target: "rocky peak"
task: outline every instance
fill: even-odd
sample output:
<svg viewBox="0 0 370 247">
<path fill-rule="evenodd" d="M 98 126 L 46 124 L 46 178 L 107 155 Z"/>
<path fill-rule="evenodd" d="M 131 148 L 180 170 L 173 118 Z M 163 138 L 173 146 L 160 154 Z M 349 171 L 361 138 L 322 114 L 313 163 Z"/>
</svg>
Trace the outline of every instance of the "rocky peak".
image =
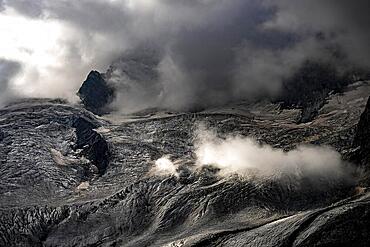
<svg viewBox="0 0 370 247">
<path fill-rule="evenodd" d="M 79 96 L 85 108 L 97 115 L 101 115 L 107 112 L 107 106 L 112 102 L 114 95 L 114 89 L 110 86 L 108 84 L 103 77 L 98 71 L 91 71 L 82 85 L 78 92 L 78 96 Z"/>
<path fill-rule="evenodd" d="M 145 97 L 146 99 L 157 97 L 161 91 L 161 87 L 158 82 L 158 77 L 159 77 L 157 68 L 162 58 L 162 55 L 159 49 L 150 45 L 145 46 L 140 46 L 135 49 L 129 50 L 125 52 L 116 60 L 112 62 L 105 73 L 100 73 L 97 71 L 91 71 L 77 93 L 86 109 L 98 115 L 102 115 L 107 113 L 112 110 L 111 104 L 115 97 L 120 98 L 124 98 L 128 97 L 135 98 Z"/>
</svg>

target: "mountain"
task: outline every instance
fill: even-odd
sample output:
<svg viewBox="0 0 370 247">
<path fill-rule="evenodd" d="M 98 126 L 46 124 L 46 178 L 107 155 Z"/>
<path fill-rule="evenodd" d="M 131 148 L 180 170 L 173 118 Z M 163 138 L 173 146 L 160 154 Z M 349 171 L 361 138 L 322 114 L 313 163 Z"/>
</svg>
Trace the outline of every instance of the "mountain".
<svg viewBox="0 0 370 247">
<path fill-rule="evenodd" d="M 161 92 L 162 89 L 158 82 L 158 73 L 157 68 L 160 61 L 160 52 L 155 48 L 150 46 L 146 46 L 125 52 L 121 57 L 113 62 L 105 73 L 100 73 L 96 71 L 91 71 L 79 90 L 78 95 L 85 108 L 98 115 L 102 115 L 108 113 L 113 110 L 116 110 L 113 101 L 118 101 L 122 98 L 120 103 L 124 104 L 128 101 L 134 102 L 139 105 L 139 100 L 147 102 L 151 100 L 155 100 Z M 124 107 L 129 108 L 125 104 Z M 128 98 L 131 100 L 124 100 Z"/>
<path fill-rule="evenodd" d="M 256 103 L 239 102 L 224 106 L 211 108 L 196 113 L 149 110 L 129 115 L 111 114 L 98 116 L 112 94 L 103 81 L 105 75 L 92 72 L 82 87 L 92 87 L 80 90 L 85 107 L 53 99 L 26 99 L 15 102 L 0 110 L 0 246 L 368 246 L 370 242 L 370 195 L 367 188 L 369 161 L 368 150 L 370 82 L 362 81 L 343 86 L 341 92 L 328 93 L 315 115 L 307 122 L 301 122 L 302 107 L 285 107 L 282 103 L 263 101 Z M 347 174 L 350 179 L 326 180 L 286 176 L 282 179 L 273 177 L 249 179 L 237 175 L 221 176 L 219 169 L 209 165 L 195 170 L 195 141 L 200 123 L 216 131 L 221 139 L 231 135 L 252 136 L 258 141 L 286 151 L 293 150 L 299 145 L 303 144 L 332 146 L 348 162 L 352 162 Z M 154 173 L 153 169 L 157 160 L 167 155 L 179 164 L 175 175 Z M 100 86 L 90 81 L 97 80 Z M 95 99 L 91 105 L 88 99 Z"/>
</svg>

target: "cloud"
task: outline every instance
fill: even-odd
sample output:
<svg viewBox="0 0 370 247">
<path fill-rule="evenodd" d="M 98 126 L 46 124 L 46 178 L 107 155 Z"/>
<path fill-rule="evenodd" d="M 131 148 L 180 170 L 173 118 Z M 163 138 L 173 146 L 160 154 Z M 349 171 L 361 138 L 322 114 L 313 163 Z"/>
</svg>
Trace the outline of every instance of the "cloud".
<svg viewBox="0 0 370 247">
<path fill-rule="evenodd" d="M 30 1 L 24 0 L 2 0 L 2 5 L 4 6 L 13 8 L 17 10 L 20 14 L 36 18 L 40 16 L 42 14 L 43 8 L 42 3 L 44 2 L 41 0 L 34 0 Z"/>
<path fill-rule="evenodd" d="M 277 24 L 280 15 L 285 15 L 284 1 L 249 1 L 196 1 L 186 4 L 181 1 L 174 1 L 170 3 L 163 1 L 154 1 L 157 5 L 152 16 L 162 17 L 149 20 L 157 24 L 149 27 L 161 36 L 150 35 L 151 41 L 156 42 L 164 50 L 162 60 L 158 65 L 159 80 L 150 83 L 158 83 L 152 92 L 150 87 L 139 90 L 140 94 L 131 93 L 129 97 L 143 99 L 139 104 L 134 101 L 136 106 L 158 106 L 178 110 L 198 108 L 221 104 L 241 99 L 256 99 L 267 96 L 273 97 L 281 93 L 282 83 L 291 76 L 308 60 L 332 64 L 337 67 L 337 72 L 344 72 L 344 68 L 351 63 L 366 68 L 368 57 L 363 60 L 357 59 L 339 38 L 345 30 L 352 30 L 353 26 L 346 19 L 337 27 L 331 27 L 329 17 L 324 27 L 317 22 L 318 16 L 306 20 L 301 20 L 298 15 L 294 24 L 297 28 L 289 27 L 289 21 L 284 29 Z M 333 20 L 341 19 L 341 8 L 333 8 L 327 7 L 319 15 L 330 16 Z M 186 10 L 181 18 L 170 14 L 176 13 L 175 9 L 165 12 L 175 6 Z M 304 12 L 305 7 L 308 3 L 294 4 L 299 9 L 297 13 Z M 118 103 L 123 109 L 132 109 L 126 101 L 124 104 Z M 315 27 L 315 29 L 301 28 L 305 25 Z M 150 96 L 142 98 L 143 90 Z M 285 12 L 294 14 L 295 8 Z M 361 46 L 360 50 L 366 51 L 367 47 Z M 142 85 L 140 81 L 136 81 L 132 84 Z M 365 45 L 370 39 L 363 39 Z M 165 21 L 167 18 L 171 20 L 170 24 Z M 346 56 L 337 56 L 341 52 Z M 315 23 L 306 24 L 312 20 Z M 209 7 L 205 12 L 204 6 Z M 357 37 L 349 35 L 345 37 Z M 164 8 L 163 2 L 167 4 Z"/>
<path fill-rule="evenodd" d="M 194 160 L 171 160 L 169 155 L 164 156 L 156 161 L 149 175 L 162 176 L 175 176 L 179 178 L 182 171 L 186 171 L 186 174 L 193 174 L 194 177 L 201 176 L 207 170 L 206 174 L 227 178 L 239 177 L 240 179 L 252 182 L 261 183 L 274 181 L 284 185 L 293 186 L 297 189 L 307 190 L 316 189 L 325 191 L 327 189 L 345 185 L 353 185 L 355 182 L 355 169 L 348 163 L 342 160 L 341 155 L 331 147 L 325 146 L 319 146 L 301 145 L 289 151 L 285 151 L 266 144 L 261 144 L 251 137 L 239 136 L 229 134 L 221 138 L 215 130 L 205 128 L 204 125 L 199 125 L 195 133 L 194 146 Z"/>
<path fill-rule="evenodd" d="M 159 176 L 178 176 L 177 168 L 178 170 L 178 168 L 175 163 L 171 161 L 169 157 L 165 156 L 155 161 L 155 162 L 154 166 L 150 172 L 152 174 Z"/>
<path fill-rule="evenodd" d="M 329 147 L 300 146 L 293 150 L 286 152 L 281 149 L 277 149 L 267 145 L 262 145 L 252 138 L 248 137 L 232 136 L 227 136 L 225 139 L 217 137 L 215 132 L 201 128 L 198 132 L 198 138 L 196 142 L 196 146 L 197 166 L 201 167 L 207 165 L 211 165 L 220 169 L 220 176 L 228 176 L 237 174 L 243 177 L 250 177 L 280 179 L 287 177 L 291 177 L 297 179 L 312 179 L 316 180 L 323 179 L 338 180 L 350 178 L 350 171 L 338 152 Z"/>
<path fill-rule="evenodd" d="M 311 36 L 320 33 L 322 38 L 330 41 L 339 45 L 339 46 L 350 60 L 360 66 L 370 67 L 370 47 L 367 45 L 370 40 L 370 26 L 369 28 L 370 18 L 367 13 L 370 9 L 370 2 L 366 0 L 351 1 L 343 0 L 329 0 L 325 1 L 315 0 L 291 1 L 287 0 L 282 0 L 276 1 L 268 0 L 267 3 L 276 8 L 276 12 L 275 17 L 265 24 L 266 28 L 282 31 L 296 33 L 302 36 Z"/>
<path fill-rule="evenodd" d="M 16 61 L 22 64 L 22 70 L 13 82 L 13 85 L 20 95 L 35 97 L 61 97 L 69 99 L 73 101 L 76 100 L 75 94 L 86 75 L 92 68 L 105 69 L 107 65 L 111 62 L 112 49 L 104 44 L 107 42 L 106 38 L 94 33 L 89 33 L 79 29 L 72 25 L 54 19 L 30 17 L 16 12 L 9 5 L 6 10 L 0 13 L 0 31 L 2 35 L 0 42 L 0 56 L 4 59 Z"/>
<path fill-rule="evenodd" d="M 369 67 L 369 59 L 368 4 L 366 0 L 353 2 L 342 0 L 319 1 L 257 0 L 174 0 L 82 0 L 78 1 L 66 0 L 57 1 L 49 0 L 1 0 L 0 5 L 1 13 L 0 32 L 4 38 L 0 43 L 2 58 L 23 62 L 23 76 L 17 78 L 18 91 L 25 95 L 47 97 L 61 97 L 73 99 L 75 93 L 89 71 L 93 69 L 104 71 L 114 61 L 130 50 L 137 50 L 149 44 L 158 49 L 158 63 L 153 66 L 158 75 L 157 81 L 140 81 L 122 76 L 120 84 L 127 85 L 132 89 L 128 94 L 127 86 L 121 86 L 115 106 L 124 110 L 135 110 L 153 106 L 177 109 L 187 109 L 219 104 L 243 98 L 251 99 L 279 94 L 282 81 L 293 73 L 306 59 L 327 60 L 340 65 L 348 61 L 362 67 Z M 332 55 L 334 49 L 341 50 L 345 58 L 335 59 Z"/>
<path fill-rule="evenodd" d="M 21 65 L 17 62 L 0 59 L 0 107 L 1 107 L 5 104 L 11 99 L 15 96 L 15 91 L 14 93 L 12 86 L 11 88 L 11 83 L 13 79 L 21 69 Z"/>
</svg>

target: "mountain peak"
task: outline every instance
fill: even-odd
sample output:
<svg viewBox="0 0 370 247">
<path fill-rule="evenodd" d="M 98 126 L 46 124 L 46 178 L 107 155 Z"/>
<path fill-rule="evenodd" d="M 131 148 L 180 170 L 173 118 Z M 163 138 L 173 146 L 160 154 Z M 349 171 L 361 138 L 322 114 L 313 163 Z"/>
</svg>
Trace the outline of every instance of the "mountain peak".
<svg viewBox="0 0 370 247">
<path fill-rule="evenodd" d="M 107 112 L 107 105 L 112 102 L 114 95 L 114 91 L 112 87 L 110 87 L 104 79 L 101 73 L 93 70 L 88 74 L 87 78 L 83 83 L 81 87 L 77 93 L 81 100 L 83 105 L 90 111 L 97 115 L 101 115 Z"/>
</svg>

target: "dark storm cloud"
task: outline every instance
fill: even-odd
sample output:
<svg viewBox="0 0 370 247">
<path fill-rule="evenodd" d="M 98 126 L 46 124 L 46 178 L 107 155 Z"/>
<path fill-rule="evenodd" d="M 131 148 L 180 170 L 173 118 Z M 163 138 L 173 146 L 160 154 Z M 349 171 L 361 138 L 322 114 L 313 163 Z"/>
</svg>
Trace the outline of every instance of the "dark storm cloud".
<svg viewBox="0 0 370 247">
<path fill-rule="evenodd" d="M 340 0 L 304 0 L 300 1 L 284 0 L 161 0 L 126 0 L 106 1 L 98 0 L 62 1 L 42 0 L 29 1 L 15 0 L 4 0 L 2 5 L 15 9 L 21 14 L 46 21 L 54 20 L 74 28 L 75 32 L 64 34 L 73 38 L 64 48 L 74 54 L 81 54 L 81 67 L 94 69 L 98 61 L 106 66 L 127 50 L 135 49 L 149 43 L 161 50 L 161 55 L 157 70 L 159 74 L 158 87 L 160 91 L 144 93 L 149 96 L 148 105 L 182 108 L 220 104 L 233 100 L 275 95 L 280 92 L 282 81 L 296 71 L 305 60 L 318 60 L 341 65 L 349 62 L 367 68 L 370 64 L 368 44 L 370 40 L 369 23 L 369 3 L 365 0 L 352 1 Z M 344 55 L 340 62 L 331 52 L 334 48 L 340 50 Z M 73 75 L 78 74 L 78 65 L 66 69 L 74 70 Z M 90 60 L 86 61 L 86 51 L 90 51 Z M 127 102 L 117 102 L 117 105 L 127 105 Z M 140 91 L 153 89 L 140 87 Z M 66 67 L 70 63 L 65 59 Z M 130 100 L 136 96 L 131 94 Z M 74 78 L 75 83 L 81 82 Z"/>
<path fill-rule="evenodd" d="M 340 47 L 351 60 L 358 65 L 363 66 L 370 67 L 370 49 L 368 44 L 370 40 L 370 16 L 368 13 L 370 9 L 370 2 L 366 0 L 348 1 L 350 0 L 309 0 L 295 1 L 283 0 L 275 1 L 269 0 L 268 3 L 277 9 L 275 18 L 268 23 L 267 26 L 278 30 L 296 33 L 302 36 L 311 36 L 320 32 L 328 40 L 339 45 Z"/>
<path fill-rule="evenodd" d="M 284 47 L 288 37 L 280 33 L 276 33 L 276 39 L 272 41 L 268 38 L 270 33 L 259 30 L 259 25 L 270 18 L 272 13 L 267 9 L 262 7 L 257 1 L 234 1 L 234 6 L 223 10 L 219 13 L 208 23 L 202 26 L 196 26 L 192 28 L 187 28 L 172 37 L 172 42 L 168 47 L 169 54 L 171 54 L 171 58 L 186 77 L 186 84 L 195 89 L 192 94 L 192 102 L 184 102 L 184 106 L 190 103 L 198 104 L 202 102 L 211 105 L 222 103 L 233 99 L 233 76 L 237 60 L 238 52 L 239 47 L 247 40 L 257 47 Z M 171 93 L 177 95 L 176 91 Z M 173 105 L 173 103 L 168 103 L 168 105 Z"/>
</svg>

